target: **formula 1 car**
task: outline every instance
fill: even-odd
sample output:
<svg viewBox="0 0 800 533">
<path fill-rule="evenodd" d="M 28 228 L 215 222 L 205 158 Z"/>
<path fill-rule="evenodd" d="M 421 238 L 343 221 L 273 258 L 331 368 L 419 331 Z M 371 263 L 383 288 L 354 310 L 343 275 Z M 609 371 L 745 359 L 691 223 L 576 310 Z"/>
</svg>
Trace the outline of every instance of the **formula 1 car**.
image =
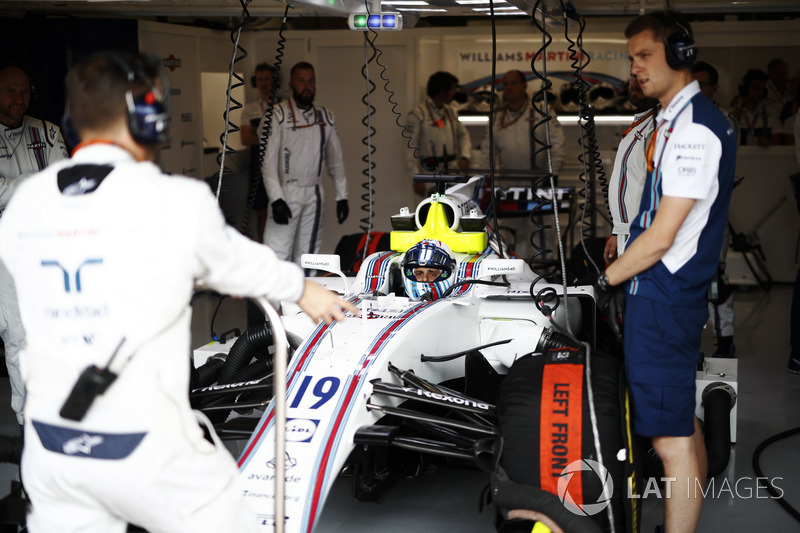
<svg viewBox="0 0 800 533">
<path fill-rule="evenodd" d="M 337 323 L 316 325 L 293 304 L 282 304 L 281 319 L 291 354 L 284 380 L 272 384 L 273 360 L 277 376 L 285 374 L 276 364 L 284 355 L 269 356 L 274 339 L 269 325 L 246 332 L 225 353 L 211 355 L 198 369 L 197 386 L 191 393 L 192 404 L 210 416 L 220 437 L 247 440 L 238 462 L 248 498 L 264 531 L 313 532 L 334 480 L 344 469 L 352 473 L 355 497 L 375 500 L 395 468 L 406 468 L 413 454 L 427 454 L 478 465 L 490 473 L 498 500 L 498 513 L 509 519 L 508 510 L 524 506 L 531 512 L 521 517 L 567 530 L 598 531 L 619 520 L 630 524 L 609 529 L 634 532 L 635 509 L 624 508 L 622 492 L 635 476 L 630 450 L 629 432 L 624 422 L 625 397 L 619 364 L 588 357 L 595 340 L 595 308 L 591 286 L 567 287 L 544 284 L 523 260 L 514 258 L 486 226 L 484 215 L 467 193 L 471 181 L 424 199 L 413 213 L 405 209 L 393 217 L 390 249 L 369 255 L 354 278 L 342 274 L 337 255 L 304 255 L 303 267 L 337 274 L 313 279 L 353 302 L 362 313 Z M 429 238 L 445 244 L 456 258 L 453 273 L 445 286 L 431 282 L 419 292 L 402 263 L 408 249 Z M 570 461 L 590 458 L 603 465 L 602 457 L 619 464 L 607 466 L 618 482 L 613 494 L 580 468 L 571 473 L 582 486 L 576 499 L 557 483 Z M 518 361 L 532 361 L 537 378 L 515 371 L 525 394 L 506 393 L 501 407 L 493 405 L 505 377 Z M 589 378 L 589 360 L 597 360 L 597 372 L 608 366 L 610 389 L 599 392 Z M 617 500 L 599 522 L 587 519 L 585 503 Z M 534 474 L 506 475 L 520 456 L 528 466 L 531 445 L 536 456 Z M 608 428 L 598 430 L 593 401 L 605 401 L 614 407 L 608 411 Z M 539 454 L 514 415 L 528 419 L 531 410 L 536 418 L 525 422 L 543 445 Z M 508 460 L 501 460 L 504 435 Z M 533 392 L 526 389 L 532 380 L 538 384 Z M 614 434 L 612 439 L 600 439 L 600 434 Z M 215 343 L 210 354 L 223 349 Z M 584 512 L 567 511 L 566 504 Z M 536 408 L 525 403 L 534 397 Z"/>
</svg>

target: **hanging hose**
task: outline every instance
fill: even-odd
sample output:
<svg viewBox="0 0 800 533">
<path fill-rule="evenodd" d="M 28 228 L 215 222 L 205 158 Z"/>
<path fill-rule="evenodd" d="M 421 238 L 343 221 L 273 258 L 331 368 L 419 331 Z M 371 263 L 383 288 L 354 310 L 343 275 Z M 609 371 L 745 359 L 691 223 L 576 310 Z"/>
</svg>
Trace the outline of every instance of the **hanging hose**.
<svg viewBox="0 0 800 533">
<path fill-rule="evenodd" d="M 547 102 L 547 91 L 553 84 L 546 78 L 546 49 L 553 40 L 543 25 L 546 7 L 541 0 L 537 0 L 532 11 L 532 22 L 542 34 L 542 45 L 536 52 L 531 60 L 531 69 L 535 77 L 541 82 L 540 87 L 534 94 L 532 98 L 532 105 L 535 111 L 543 115 L 542 119 L 538 121 L 538 116 L 532 119 L 537 121 L 530 130 L 531 142 L 531 169 L 545 173 L 542 177 L 534 178 L 530 185 L 534 192 L 539 188 L 550 188 L 552 179 L 552 165 L 550 159 L 549 127 L 548 123 L 552 118 L 546 111 L 539 108 L 536 103 L 537 96 L 542 95 L 546 106 Z M 529 219 L 533 228 L 528 239 L 533 251 L 528 260 L 528 264 L 535 275 L 529 290 L 535 300 L 534 287 L 540 280 L 548 278 L 544 271 L 539 270 L 541 256 L 547 256 L 553 252 L 546 245 L 546 232 L 553 226 L 542 223 L 542 212 L 545 208 L 545 203 L 539 200 L 529 213 Z M 536 156 L 544 150 L 548 155 L 548 168 L 540 168 L 536 162 Z M 543 126 L 548 130 L 543 141 L 535 131 Z M 536 69 L 536 60 L 541 58 L 543 66 L 543 73 Z M 543 19 L 541 24 L 537 19 L 536 13 L 541 10 Z M 557 211 L 553 215 L 557 217 Z"/>
<path fill-rule="evenodd" d="M 362 120 L 367 132 L 362 139 L 362 144 L 368 149 L 362 159 L 366 165 L 362 172 L 366 179 L 361 186 L 365 191 L 361 196 L 362 201 L 361 210 L 365 212 L 366 216 L 360 219 L 360 229 L 366 234 L 363 249 L 362 264 L 366 259 L 373 223 L 373 185 L 375 181 L 373 171 L 376 165 L 372 157 L 376 150 L 372 142 L 372 137 L 376 132 L 371 122 L 376 109 L 372 104 L 370 98 L 376 86 L 369 77 L 369 64 L 375 60 L 377 54 L 374 43 L 377 33 L 373 30 L 369 30 L 373 35 L 371 41 L 368 36 L 368 32 L 364 32 L 364 64 L 361 69 L 361 73 L 366 83 L 366 89 L 362 101 L 366 107 L 367 113 Z M 370 13 L 369 3 L 365 1 L 368 17 Z"/>
<path fill-rule="evenodd" d="M 574 9 L 571 5 L 563 9 L 565 31 L 565 38 L 569 44 L 568 48 L 571 67 L 575 72 L 575 80 L 573 84 L 578 94 L 578 118 L 581 152 L 579 158 L 584 170 L 578 175 L 583 187 L 575 193 L 580 200 L 579 209 L 581 220 L 580 242 L 585 255 L 599 274 L 600 268 L 593 260 L 585 244 L 586 238 L 592 238 L 597 235 L 596 216 L 598 212 L 596 206 L 595 183 L 599 183 L 610 216 L 610 209 L 608 202 L 608 182 L 597 142 L 593 111 L 587 103 L 587 91 L 589 84 L 583 78 L 582 72 L 591 60 L 582 47 L 583 34 L 586 22 Z M 574 20 L 578 26 L 578 36 L 574 41 L 569 35 L 568 28 L 568 20 Z M 587 222 L 587 212 L 590 216 Z"/>
<path fill-rule="evenodd" d="M 541 86 L 532 99 L 533 114 L 537 113 L 543 117 L 533 127 L 530 133 L 537 148 L 532 151 L 531 160 L 533 169 L 545 173 L 541 178 L 536 179 L 532 187 L 535 190 L 542 186 L 550 189 L 552 211 L 556 229 L 556 237 L 562 276 L 562 292 L 565 304 L 567 296 L 567 275 L 565 253 L 559 218 L 558 206 L 552 162 L 552 150 L 549 121 L 553 119 L 549 112 L 549 98 L 548 91 L 553 83 L 547 78 L 546 63 L 546 50 L 553 39 L 544 27 L 547 16 L 546 5 L 539 0 L 535 6 L 532 15 L 534 24 L 542 32 L 542 45 L 531 60 L 531 69 L 535 76 L 541 80 Z M 538 309 L 547 316 L 551 316 L 560 303 L 557 293 L 552 287 L 535 292 L 535 284 L 546 276 L 535 269 L 538 265 L 537 258 L 542 255 L 548 254 L 552 251 L 539 246 L 536 241 L 537 235 L 544 232 L 552 226 L 539 223 L 540 213 L 544 208 L 544 202 L 539 200 L 529 214 L 533 228 L 529 241 L 534 251 L 528 262 L 536 276 L 530 286 L 529 291 Z M 539 168 L 536 162 L 536 155 L 543 152 L 547 155 L 547 168 L 543 169 Z M 571 333 L 569 306 L 565 305 L 565 316 L 567 332 Z M 542 56 L 542 73 L 536 69 L 536 58 Z M 536 128 L 544 127 L 544 142 L 536 132 Z M 537 11 L 541 11 L 542 18 L 541 25 L 536 17 Z M 537 95 L 541 95 L 542 109 L 537 104 Z"/>
<path fill-rule="evenodd" d="M 238 372 L 248 365 L 253 357 L 263 356 L 268 353 L 268 349 L 272 344 L 273 340 L 269 322 L 265 323 L 260 326 L 250 328 L 241 336 L 236 340 L 227 357 L 216 384 L 221 385 L 235 383 L 234 377 Z"/>
<path fill-rule="evenodd" d="M 272 128 L 272 118 L 275 105 L 277 101 L 277 94 L 280 83 L 280 67 L 282 63 L 283 54 L 286 39 L 283 34 L 286 29 L 290 5 L 287 3 L 284 13 L 278 35 L 275 60 L 273 67 L 273 74 L 272 89 L 270 93 L 270 97 L 260 123 L 261 135 L 259 139 L 257 159 L 257 168 L 251 174 L 253 180 L 251 190 L 254 202 L 256 191 L 260 185 L 256 180 L 263 180 L 261 173 L 267 148 L 267 144 L 271 136 Z M 248 205 L 253 205 L 248 197 Z"/>
<path fill-rule="evenodd" d="M 251 18 L 247 9 L 250 0 L 240 0 L 242 9 L 241 15 L 237 24 L 232 30 L 230 35 L 231 41 L 234 45 L 228 79 L 226 107 L 223 116 L 225 123 L 224 129 L 219 138 L 223 148 L 216 158 L 219 170 L 216 193 L 216 197 L 218 202 L 222 189 L 223 177 L 232 173 L 231 169 L 225 165 L 225 159 L 228 155 L 232 156 L 237 152 L 228 145 L 228 138 L 230 134 L 238 132 L 240 128 L 230 120 L 230 112 L 243 108 L 242 104 L 233 98 L 232 94 L 233 90 L 244 85 L 244 80 L 235 70 L 235 64 L 248 56 L 246 50 L 239 45 L 239 41 L 242 29 Z M 252 206 L 250 205 L 245 211 L 243 222 L 238 229 L 243 234 L 247 234 L 247 224 Z M 238 51 L 242 54 L 237 55 Z"/>
</svg>

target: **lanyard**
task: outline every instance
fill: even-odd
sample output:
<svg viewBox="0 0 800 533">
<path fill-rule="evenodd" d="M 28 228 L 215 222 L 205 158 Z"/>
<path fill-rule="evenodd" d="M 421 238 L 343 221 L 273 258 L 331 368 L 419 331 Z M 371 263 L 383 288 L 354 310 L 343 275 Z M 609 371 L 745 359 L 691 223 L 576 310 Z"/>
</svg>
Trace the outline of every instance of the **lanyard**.
<svg viewBox="0 0 800 533">
<path fill-rule="evenodd" d="M 638 120 L 637 120 L 628 127 L 622 135 L 622 139 L 623 138 L 640 124 L 648 119 L 654 114 L 655 108 L 652 108 L 648 113 L 643 116 Z M 642 133 L 640 131 L 636 133 Z"/>
<path fill-rule="evenodd" d="M 324 127 L 324 123 L 321 118 L 320 113 L 312 106 L 312 110 L 314 114 L 315 120 L 308 124 L 298 126 L 297 123 L 293 104 L 292 103 L 292 99 L 289 99 L 289 104 L 291 116 L 292 124 L 293 124 L 292 129 L 294 131 L 298 129 L 302 129 L 312 127 L 318 125 L 322 128 Z"/>
</svg>

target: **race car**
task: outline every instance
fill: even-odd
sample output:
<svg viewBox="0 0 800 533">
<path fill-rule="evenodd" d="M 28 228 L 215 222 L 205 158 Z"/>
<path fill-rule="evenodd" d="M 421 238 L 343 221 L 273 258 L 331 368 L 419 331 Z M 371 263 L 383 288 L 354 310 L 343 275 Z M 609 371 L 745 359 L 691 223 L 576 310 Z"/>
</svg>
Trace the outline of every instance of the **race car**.
<svg viewBox="0 0 800 533">
<path fill-rule="evenodd" d="M 521 506 L 534 512 L 524 519 L 540 521 L 554 529 L 635 531 L 636 501 L 624 497 L 623 490 L 637 484 L 629 432 L 624 420 L 625 396 L 619 361 L 590 355 L 595 339 L 595 307 L 591 286 L 567 287 L 547 284 L 520 259 L 514 258 L 488 228 L 469 191 L 474 181 L 435 193 L 421 202 L 413 213 L 406 208 L 392 218 L 391 249 L 367 256 L 355 277 L 342 274 L 337 255 L 304 255 L 302 267 L 335 274 L 313 279 L 355 303 L 361 314 L 327 325 L 316 325 L 294 304 L 282 303 L 280 319 L 240 336 L 226 354 L 213 354 L 198 370 L 197 386 L 191 393 L 193 405 L 208 414 L 222 438 L 247 439 L 238 460 L 246 494 L 264 531 L 313 532 L 335 478 L 346 469 L 352 476 L 355 497 L 375 500 L 396 468 L 413 470 L 414 454 L 425 454 L 473 464 L 489 471 L 498 499 L 498 524 L 509 518 L 508 511 Z M 580 470 L 570 473 L 582 487 L 576 500 L 557 484 L 570 459 L 581 462 L 585 457 L 605 465 L 618 482 L 614 491 Z M 275 365 L 278 385 L 273 388 L 273 362 L 286 356 L 269 352 L 275 338 L 270 329 L 282 322 L 290 351 L 287 371 Z M 604 502 L 609 508 L 594 521 L 573 511 Z M 503 391 L 504 376 L 514 367 L 519 388 Z M 592 383 L 589 361 L 594 366 L 600 385 Z M 540 442 L 542 450 L 531 460 L 530 448 Z M 595 401 L 604 403 L 597 418 Z"/>
</svg>

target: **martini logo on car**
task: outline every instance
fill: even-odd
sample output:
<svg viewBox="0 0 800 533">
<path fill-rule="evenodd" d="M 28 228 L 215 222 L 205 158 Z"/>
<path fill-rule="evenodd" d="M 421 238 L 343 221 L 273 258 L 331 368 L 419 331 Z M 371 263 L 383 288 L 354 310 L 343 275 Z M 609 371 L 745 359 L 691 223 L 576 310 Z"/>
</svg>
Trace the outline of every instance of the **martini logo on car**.
<svg viewBox="0 0 800 533">
<path fill-rule="evenodd" d="M 286 422 L 286 441 L 301 442 L 306 443 L 311 441 L 319 424 L 319 420 L 314 419 L 294 418 L 289 418 Z"/>
</svg>

